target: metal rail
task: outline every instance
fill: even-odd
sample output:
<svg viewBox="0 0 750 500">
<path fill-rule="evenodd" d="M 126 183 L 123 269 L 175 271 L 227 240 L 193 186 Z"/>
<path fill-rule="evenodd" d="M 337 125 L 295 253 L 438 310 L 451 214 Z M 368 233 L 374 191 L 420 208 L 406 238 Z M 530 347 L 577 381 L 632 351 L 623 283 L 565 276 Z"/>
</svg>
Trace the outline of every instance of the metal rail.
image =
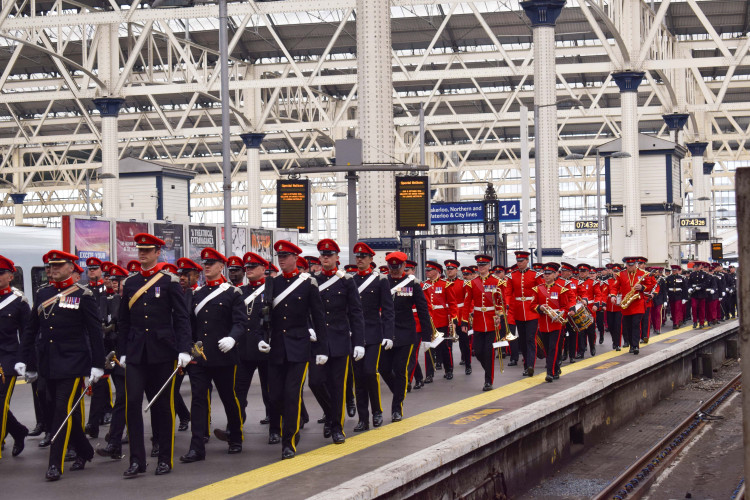
<svg viewBox="0 0 750 500">
<path fill-rule="evenodd" d="M 679 424 L 667 435 L 649 450 L 596 496 L 594 500 L 626 499 L 639 499 L 647 492 L 649 486 L 658 476 L 660 470 L 673 461 L 685 445 L 696 435 L 695 431 L 705 423 L 704 414 L 709 414 L 731 394 L 740 384 L 741 372 L 718 390 L 696 411 Z"/>
</svg>

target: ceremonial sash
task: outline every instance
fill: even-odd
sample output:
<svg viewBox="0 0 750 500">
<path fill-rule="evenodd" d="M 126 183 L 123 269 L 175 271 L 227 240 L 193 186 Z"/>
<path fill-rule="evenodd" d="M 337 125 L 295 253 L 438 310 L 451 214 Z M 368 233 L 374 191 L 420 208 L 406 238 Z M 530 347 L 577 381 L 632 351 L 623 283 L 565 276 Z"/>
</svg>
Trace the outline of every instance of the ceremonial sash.
<svg viewBox="0 0 750 500">
<path fill-rule="evenodd" d="M 0 310 L 1 310 L 14 301 L 14 300 L 19 297 L 13 292 L 9 294 L 9 295 L 6 299 L 1 302 L 0 303 Z"/>
<path fill-rule="evenodd" d="M 311 276 L 307 273 L 301 273 L 295 281 L 286 289 L 273 300 L 273 307 L 275 307 L 280 303 L 294 290 L 303 283 L 306 279 Z"/>
<path fill-rule="evenodd" d="M 370 277 L 359 286 L 358 289 L 359 294 L 363 293 L 363 291 L 367 289 L 370 284 L 377 278 L 377 275 L 373 273 Z"/>
<path fill-rule="evenodd" d="M 344 275 L 341 271 L 337 271 L 335 276 L 321 285 L 320 284 L 319 288 L 320 293 L 329 287 L 339 280 Z"/>
<path fill-rule="evenodd" d="M 409 283 L 409 282 L 414 280 L 414 275 L 409 275 L 407 277 L 392 288 L 391 289 L 391 295 L 395 295 L 398 291 Z"/>
<path fill-rule="evenodd" d="M 146 283 L 133 295 L 129 301 L 128 305 L 129 309 L 132 308 L 136 301 L 149 289 L 158 281 L 164 276 L 158 271 L 157 274 Z"/>
<path fill-rule="evenodd" d="M 205 305 L 220 294 L 230 288 L 230 283 L 223 283 L 218 286 L 218 288 L 212 292 L 207 296 L 195 307 L 194 312 L 196 316 Z"/>
<path fill-rule="evenodd" d="M 45 309 L 59 300 L 75 292 L 78 288 L 74 284 L 67 289 L 63 292 L 56 295 L 48 299 L 39 306 L 38 311 Z"/>
<path fill-rule="evenodd" d="M 253 302 L 264 290 L 265 288 L 265 283 L 264 283 L 250 295 L 246 298 L 245 297 L 244 302 L 246 306 Z"/>
</svg>

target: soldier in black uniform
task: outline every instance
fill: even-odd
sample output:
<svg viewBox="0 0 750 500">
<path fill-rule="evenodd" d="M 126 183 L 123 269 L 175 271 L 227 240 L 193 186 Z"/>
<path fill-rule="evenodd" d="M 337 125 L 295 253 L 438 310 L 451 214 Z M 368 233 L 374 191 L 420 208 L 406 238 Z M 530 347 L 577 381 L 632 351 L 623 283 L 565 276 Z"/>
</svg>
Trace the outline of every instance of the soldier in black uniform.
<svg viewBox="0 0 750 500">
<path fill-rule="evenodd" d="M 184 257 L 177 260 L 178 274 L 180 285 L 185 295 L 185 299 L 188 309 L 191 303 L 193 292 L 199 287 L 198 282 L 203 268 L 192 260 Z M 185 403 L 180 391 L 181 386 L 185 376 L 185 373 L 181 371 L 175 377 L 174 391 L 175 410 L 176 414 L 179 419 L 178 431 L 185 431 L 189 428 L 190 420 L 190 411 Z"/>
<path fill-rule="evenodd" d="M 239 353 L 234 347 L 246 332 L 247 317 L 241 290 L 228 282 L 222 274 L 228 259 L 213 248 L 204 248 L 201 252 L 206 285 L 194 291 L 189 308 L 192 328 L 192 338 L 194 342 L 202 341 L 206 359 L 199 357 L 188 369 L 191 386 L 191 424 L 192 436 L 189 452 L 179 458 L 184 464 L 205 460 L 205 448 L 204 437 L 207 433 L 209 413 L 208 390 L 213 381 L 226 412 L 228 432 L 222 429 L 215 429 L 214 433 L 218 439 L 229 443 L 228 454 L 236 454 L 242 452 L 242 414 L 234 389 Z"/>
<path fill-rule="evenodd" d="M 371 265 L 375 253 L 366 243 L 358 242 L 353 249 L 357 265 L 357 273 L 353 276 L 353 280 L 358 289 L 362 305 L 365 327 L 365 358 L 354 364 L 354 370 L 356 401 L 359 420 L 353 432 L 365 431 L 369 429 L 369 418 L 368 403 L 372 410 L 374 427 L 380 427 L 383 422 L 379 372 L 378 366 L 382 348 L 387 351 L 393 347 L 394 329 L 394 305 L 387 276 L 373 272 Z"/>
<path fill-rule="evenodd" d="M 421 285 L 413 275 L 406 275 L 404 267 L 407 256 L 402 252 L 392 252 L 386 256 L 390 272 L 388 279 L 388 283 L 394 302 L 394 347 L 381 353 L 380 365 L 380 373 L 393 395 L 391 410 L 393 422 L 401 421 L 403 417 L 403 403 L 407 389 L 409 360 L 414 357 L 415 338 L 417 337 L 415 320 L 412 308 L 416 307 L 417 315 L 422 325 L 429 325 L 430 320 L 427 302 L 424 296 Z M 422 346 L 431 341 L 431 332 L 429 326 L 422 328 L 421 336 Z"/>
<path fill-rule="evenodd" d="M 109 377 L 102 377 L 92 388 L 89 416 L 85 430 L 88 435 L 93 438 L 98 438 L 99 434 L 99 426 L 104 417 L 105 413 L 111 413 L 112 409 L 112 389 L 110 383 Z M 107 293 L 103 278 L 102 261 L 95 257 L 91 257 L 86 260 L 86 264 L 88 277 L 88 287 L 92 292 L 99 311 L 99 317 L 103 328 L 106 324 L 107 306 Z"/>
<path fill-rule="evenodd" d="M 0 380 L 0 402 L 2 406 L 0 410 L 0 442 L 4 441 L 7 433 L 14 437 L 14 445 L 12 451 L 12 456 L 17 456 L 23 451 L 25 444 L 25 438 L 29 433 L 28 429 L 17 421 L 9 407 L 16 380 L 16 375 L 23 377 L 26 372 L 26 366 L 22 361 L 19 339 L 29 321 L 30 311 L 28 301 L 22 293 L 11 285 L 16 268 L 11 260 L 0 255 L 0 369 L 4 375 Z M 3 452 L 0 448 L 0 459 Z"/>
<path fill-rule="evenodd" d="M 130 466 L 124 473 L 125 478 L 132 478 L 146 471 L 146 462 L 142 408 L 143 394 L 152 399 L 177 367 L 185 368 L 190 361 L 191 340 L 189 318 L 184 296 L 177 276 L 162 270 L 163 265 L 158 263 L 164 241 L 148 233 L 140 233 L 134 236 L 142 271 L 127 278 L 122 286 L 123 291 L 119 317 L 119 343 L 120 363 L 126 370 L 127 406 L 127 423 L 130 451 Z M 173 406 L 173 390 L 174 378 L 171 385 L 152 405 L 152 426 L 157 428 L 159 451 L 158 462 L 155 473 L 161 475 L 169 473 L 173 465 L 174 417 Z"/>
<path fill-rule="evenodd" d="M 677 329 L 681 326 L 685 319 L 684 314 L 685 306 L 689 298 L 688 289 L 688 281 L 680 273 L 681 267 L 678 265 L 671 265 L 671 274 L 665 278 L 665 288 L 667 293 L 667 297 L 673 323 L 673 330 Z"/>
<path fill-rule="evenodd" d="M 707 301 L 710 294 L 708 291 L 713 283 L 713 281 L 704 270 L 708 267 L 708 263 L 700 262 L 695 262 L 693 269 L 688 279 L 688 289 L 691 299 L 691 304 L 693 323 L 693 328 L 697 329 L 700 323 L 700 329 L 704 327 L 706 321 L 707 307 Z"/>
<path fill-rule="evenodd" d="M 97 449 L 96 452 L 101 456 L 119 460 L 123 458 L 122 451 L 122 437 L 125 427 L 126 394 L 125 387 L 125 370 L 114 361 L 109 366 L 105 366 L 105 373 L 108 373 L 116 392 L 106 447 Z M 102 267 L 107 276 L 110 286 L 106 291 L 107 308 L 104 329 L 104 342 L 105 352 L 117 352 L 118 342 L 118 317 L 121 303 L 120 284 L 128 275 L 127 270 L 117 265 L 113 264 L 107 268 L 104 264 Z"/>
<path fill-rule="evenodd" d="M 243 259 L 238 256 L 232 256 L 228 257 L 227 262 L 227 271 L 228 279 L 234 286 L 239 287 L 243 286 L 245 275 L 245 270 L 243 264 Z"/>
<path fill-rule="evenodd" d="M 53 282 L 38 291 L 30 320 L 24 332 L 22 342 L 22 357 L 29 371 L 29 378 L 34 379 L 37 370 L 46 379 L 47 387 L 48 406 L 52 411 L 51 428 L 54 433 L 62 426 L 62 430 L 50 447 L 49 466 L 45 478 L 51 481 L 59 480 L 63 472 L 63 461 L 70 442 L 78 454 L 70 470 L 82 470 L 93 457 L 94 452 L 83 431 L 83 410 L 78 406 L 64 427 L 63 422 L 71 409 L 72 403 L 77 400 L 83 387 L 82 381 L 88 374 L 90 384 L 94 384 L 102 377 L 105 357 L 103 350 L 101 325 L 98 309 L 91 290 L 75 282 L 72 274 L 77 256 L 63 251 L 53 250 L 47 254 Z M 36 358 L 33 354 L 36 346 Z"/>
<path fill-rule="evenodd" d="M 305 274 L 300 274 L 296 266 L 296 259 L 303 252 L 297 245 L 285 240 L 278 240 L 274 246 L 282 273 L 272 279 L 273 296 L 266 296 L 266 304 L 272 306 L 270 342 L 260 341 L 258 347 L 261 352 L 270 352 L 269 365 L 269 394 L 271 402 L 271 422 L 269 431 L 271 435 L 281 432 L 282 442 L 282 460 L 295 457 L 299 435 L 301 412 L 302 391 L 310 360 L 313 355 L 316 365 L 324 365 L 328 359 L 328 347 L 323 307 L 316 280 Z M 314 341 L 307 327 L 311 320 L 316 336 Z"/>
<path fill-rule="evenodd" d="M 241 287 L 243 303 L 248 317 L 246 334 L 240 339 L 238 347 L 240 358 L 240 363 L 235 382 L 235 391 L 240 404 L 243 422 L 246 421 L 247 396 L 256 369 L 259 375 L 262 399 L 265 409 L 265 417 L 260 423 L 269 424 L 268 368 L 268 354 L 260 352 L 258 345 L 263 338 L 263 328 L 267 327 L 262 322 L 262 310 L 266 291 L 265 272 L 268 266 L 268 262 L 258 254 L 248 251 L 243 258 L 244 267 L 247 279 L 247 284 Z"/>
<path fill-rule="evenodd" d="M 344 397 L 350 354 L 356 363 L 363 358 L 365 353 L 364 321 L 360 297 L 352 276 L 336 268 L 340 249 L 332 239 L 322 239 L 317 245 L 322 265 L 321 272 L 315 275 L 324 309 L 329 353 L 329 358 L 325 366 L 315 365 L 310 367 L 310 387 L 326 416 L 326 426 L 330 428 L 331 436 L 335 445 L 346 442 L 343 427 L 346 409 Z"/>
<path fill-rule="evenodd" d="M 730 265 L 725 276 L 727 286 L 726 307 L 725 311 L 727 319 L 732 319 L 736 318 L 737 302 L 737 292 L 736 288 L 737 284 L 737 276 L 735 267 Z"/>
</svg>

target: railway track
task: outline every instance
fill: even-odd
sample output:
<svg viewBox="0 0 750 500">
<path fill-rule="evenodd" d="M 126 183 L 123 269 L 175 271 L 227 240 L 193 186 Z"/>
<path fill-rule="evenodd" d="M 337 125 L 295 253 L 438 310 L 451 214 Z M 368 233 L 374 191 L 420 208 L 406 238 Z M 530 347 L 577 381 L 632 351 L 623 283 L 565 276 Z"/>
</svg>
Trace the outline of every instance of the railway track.
<svg viewBox="0 0 750 500">
<path fill-rule="evenodd" d="M 596 500 L 630 500 L 642 498 L 646 494 L 653 483 L 679 455 L 682 450 L 699 435 L 700 431 L 712 420 L 712 413 L 736 391 L 740 388 L 741 372 L 717 391 L 695 411 L 679 424 L 662 439 L 623 472 L 595 497 Z"/>
</svg>

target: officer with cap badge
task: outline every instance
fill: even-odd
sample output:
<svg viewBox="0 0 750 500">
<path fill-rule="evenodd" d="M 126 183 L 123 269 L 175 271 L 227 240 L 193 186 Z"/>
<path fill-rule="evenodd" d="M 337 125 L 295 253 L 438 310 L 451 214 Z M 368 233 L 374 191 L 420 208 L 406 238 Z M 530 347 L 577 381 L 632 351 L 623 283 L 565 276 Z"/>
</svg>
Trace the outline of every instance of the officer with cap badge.
<svg viewBox="0 0 750 500">
<path fill-rule="evenodd" d="M 343 427 L 345 416 L 345 391 L 349 358 L 353 354 L 354 363 L 361 361 L 365 354 L 364 321 L 360 297 L 352 277 L 337 268 L 338 255 L 341 249 L 333 239 L 323 239 L 318 242 L 317 246 L 322 267 L 321 272 L 315 275 L 324 310 L 329 351 L 329 360 L 324 366 L 314 365 L 310 368 L 310 378 L 309 385 L 326 416 L 326 427 L 330 429 L 332 439 L 335 444 L 346 442 Z M 324 435 L 329 432 L 324 428 Z"/>
<path fill-rule="evenodd" d="M 142 405 L 144 392 L 152 402 L 152 424 L 158 437 L 159 454 L 155 475 L 169 474 L 173 466 L 174 418 L 172 410 L 174 378 L 168 388 L 154 402 L 153 399 L 177 367 L 186 368 L 191 359 L 191 330 L 186 302 L 177 276 L 166 271 L 158 261 L 165 242 L 157 237 L 147 233 L 139 233 L 134 238 L 136 244 L 141 271 L 128 277 L 122 285 L 123 292 L 119 317 L 120 334 L 119 341 L 120 365 L 126 368 L 127 412 L 127 424 L 130 452 L 129 468 L 122 474 L 128 479 L 146 472 L 146 461 Z"/>
<path fill-rule="evenodd" d="M 206 284 L 193 292 L 189 308 L 191 320 L 193 342 L 203 342 L 205 357 L 196 357 L 188 369 L 191 386 L 191 427 L 192 435 L 189 452 L 179 458 L 182 463 L 192 463 L 205 459 L 205 437 L 209 418 L 208 388 L 214 384 L 224 407 L 227 419 L 227 431 L 215 428 L 214 433 L 219 440 L 228 442 L 228 454 L 236 454 L 242 451 L 242 431 L 241 410 L 235 392 L 234 386 L 239 354 L 235 346 L 246 333 L 247 317 L 241 290 L 228 282 L 222 274 L 228 259 L 212 247 L 200 251 Z"/>
<path fill-rule="evenodd" d="M 415 338 L 417 338 L 416 325 L 412 308 L 416 307 L 420 323 L 429 326 L 429 315 L 427 303 L 420 284 L 414 275 L 405 273 L 406 254 L 402 252 L 392 252 L 385 257 L 389 267 L 388 285 L 394 302 L 394 347 L 381 353 L 379 368 L 380 373 L 393 395 L 391 409 L 393 423 L 403 419 L 403 404 L 406 394 L 408 382 L 407 370 L 410 360 L 414 355 Z M 423 344 L 430 341 L 431 336 L 428 328 L 423 330 L 420 337 Z"/>
<path fill-rule="evenodd" d="M 15 457 L 19 455 L 24 449 L 25 438 L 29 433 L 28 429 L 17 421 L 9 407 L 17 376 L 25 377 L 26 367 L 22 361 L 22 355 L 19 340 L 29 322 L 31 312 L 28 301 L 22 292 L 11 286 L 16 269 L 12 260 L 0 255 L 0 319 L 0 370 L 3 375 L 0 379 L 0 427 L 4 432 L 0 436 L 0 441 L 4 440 L 6 432 L 14 438 L 14 444 L 11 455 Z M 0 450 L 0 458 L 2 458 L 2 450 Z"/>
<path fill-rule="evenodd" d="M 240 339 L 237 348 L 239 352 L 240 361 L 235 382 L 235 391 L 240 404 L 242 415 L 242 422 L 246 421 L 247 396 L 256 370 L 259 376 L 262 400 L 265 408 L 265 418 L 259 423 L 264 424 L 269 424 L 270 408 L 268 389 L 268 354 L 261 352 L 258 348 L 259 343 L 264 337 L 264 330 L 267 326 L 264 321 L 263 314 L 264 301 L 267 293 L 265 271 L 268 265 L 268 261 L 256 253 L 248 252 L 243 256 L 244 267 L 248 283 L 241 287 L 243 303 L 248 318 L 246 334 Z"/>
<path fill-rule="evenodd" d="M 450 259 L 444 262 L 446 274 L 446 290 L 450 301 L 456 304 L 455 310 L 451 312 L 451 320 L 457 333 L 459 338 L 458 342 L 461 359 L 459 363 L 465 366 L 465 372 L 468 376 L 472 373 L 471 362 L 471 337 L 460 328 L 462 309 L 464 305 L 464 301 L 465 291 L 464 287 L 466 283 L 463 278 L 458 276 L 458 272 L 461 267 L 459 261 Z"/>
<path fill-rule="evenodd" d="M 369 431 L 369 409 L 372 410 L 373 427 L 381 427 L 383 420 L 378 361 L 383 350 L 393 349 L 394 331 L 394 303 L 391 295 L 387 277 L 374 272 L 371 265 L 375 252 L 366 243 L 358 242 L 353 248 L 357 271 L 352 279 L 357 288 L 362 306 L 364 321 L 365 354 L 362 360 L 354 364 L 354 369 L 356 404 L 359 421 L 353 432 Z"/>
<path fill-rule="evenodd" d="M 60 480 L 63 470 L 63 460 L 70 442 L 78 454 L 70 470 L 82 470 L 95 454 L 84 433 L 82 407 L 76 407 L 71 417 L 67 418 L 72 401 L 77 401 L 83 387 L 84 377 L 89 376 L 89 384 L 94 384 L 102 377 L 105 359 L 102 338 L 102 329 L 98 308 L 91 290 L 74 281 L 73 272 L 78 256 L 63 251 L 53 250 L 46 255 L 50 266 L 52 281 L 50 285 L 39 289 L 31 316 L 22 337 L 22 362 L 16 365 L 16 373 L 22 373 L 28 369 L 27 375 L 29 379 L 35 379 L 37 369 L 46 380 L 47 386 L 48 408 L 52 411 L 51 430 L 62 429 L 50 447 L 49 465 L 45 479 L 52 481 Z"/>
<path fill-rule="evenodd" d="M 433 327 L 444 335 L 444 339 L 440 342 L 434 350 L 437 358 L 441 360 L 445 368 L 444 378 L 451 380 L 453 376 L 452 340 L 448 340 L 450 329 L 449 325 L 452 317 L 456 317 L 457 304 L 447 292 L 447 282 L 441 278 L 443 267 L 437 261 L 427 261 L 425 270 L 428 281 L 422 286 L 429 306 Z"/>
<path fill-rule="evenodd" d="M 274 245 L 282 275 L 272 278 L 273 295 L 265 298 L 272 308 L 270 341 L 261 340 L 258 345 L 260 352 L 270 352 L 269 365 L 269 394 L 271 402 L 271 421 L 269 431 L 271 435 L 280 433 L 282 440 L 282 459 L 292 459 L 296 454 L 296 446 L 299 440 L 301 413 L 302 390 L 310 360 L 314 359 L 316 365 L 324 365 L 328 360 L 328 346 L 325 316 L 317 281 L 308 274 L 299 272 L 296 266 L 297 257 L 303 252 L 297 245 L 286 240 L 279 240 Z M 315 334 L 314 339 L 309 328 L 310 323 Z"/>
<path fill-rule="evenodd" d="M 238 256 L 232 256 L 228 257 L 227 264 L 227 269 L 228 279 L 234 286 L 239 287 L 243 286 L 245 275 L 245 270 L 244 266 L 243 259 Z"/>
<path fill-rule="evenodd" d="M 641 335 L 640 325 L 645 312 L 645 303 L 644 294 L 649 284 L 646 272 L 638 268 L 638 257 L 626 257 L 622 259 L 626 265 L 626 270 L 618 274 L 609 288 L 609 300 L 614 303 L 618 301 L 617 296 L 626 297 L 632 290 L 634 299 L 626 308 L 622 309 L 622 335 L 630 347 L 630 353 L 639 354 L 639 343 Z"/>
</svg>

